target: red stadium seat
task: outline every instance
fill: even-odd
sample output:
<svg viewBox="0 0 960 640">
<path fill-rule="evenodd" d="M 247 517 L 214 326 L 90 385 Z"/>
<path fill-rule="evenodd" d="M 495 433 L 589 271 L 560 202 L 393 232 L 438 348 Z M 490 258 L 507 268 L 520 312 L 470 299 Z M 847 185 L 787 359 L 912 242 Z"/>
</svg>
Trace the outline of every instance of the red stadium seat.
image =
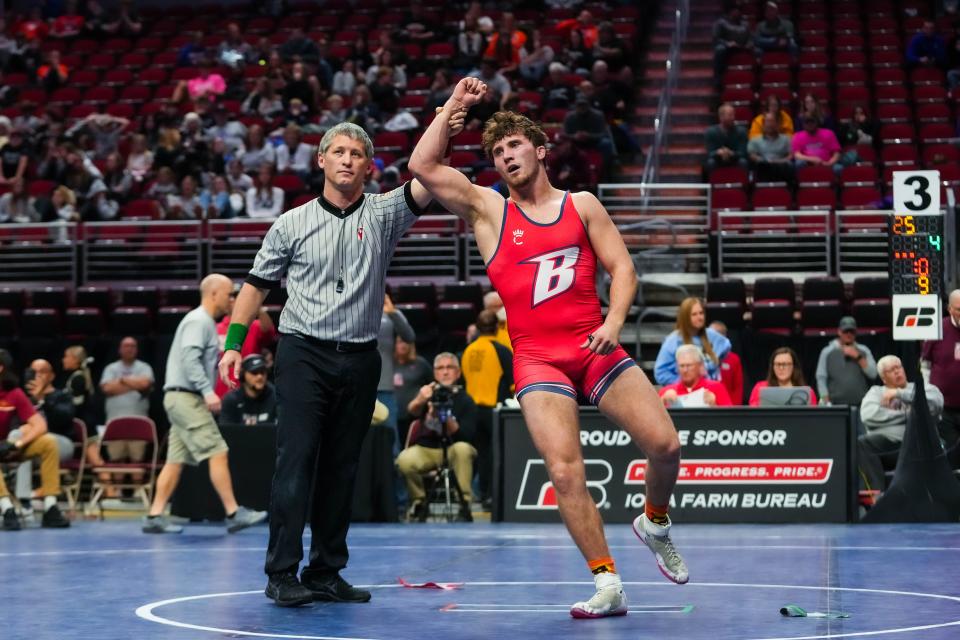
<svg viewBox="0 0 960 640">
<path fill-rule="evenodd" d="M 798 169 L 796 176 L 798 186 L 803 187 L 811 187 L 832 186 L 834 179 L 834 172 L 832 168 L 823 166 L 813 165 L 808 165 Z"/>
<path fill-rule="evenodd" d="M 881 159 L 885 166 L 896 165 L 910 165 L 918 163 L 918 156 L 916 148 L 912 145 L 908 144 L 899 144 L 897 145 L 890 145 L 884 146 L 881 152 Z"/>
<path fill-rule="evenodd" d="M 806 50 L 802 50 L 799 55 L 798 60 L 798 69 L 826 69 L 831 66 L 830 59 L 826 52 L 817 50 L 812 51 Z"/>
<path fill-rule="evenodd" d="M 96 53 L 87 58 L 86 63 L 87 68 L 96 69 L 101 69 L 99 70 L 114 68 L 116 65 L 115 57 L 110 53 Z"/>
<path fill-rule="evenodd" d="M 873 72 L 873 81 L 876 86 L 893 85 L 903 85 L 905 82 L 905 75 L 902 69 L 895 67 L 883 67 L 881 68 L 875 68 Z"/>
<path fill-rule="evenodd" d="M 376 135 L 373 141 L 375 150 L 407 154 L 410 150 L 410 141 L 409 137 L 406 133 L 394 132 L 381 132 Z"/>
<path fill-rule="evenodd" d="M 125 118 L 129 120 L 134 118 L 136 114 L 133 106 L 128 103 L 119 102 L 108 105 L 106 109 L 106 113 L 113 116 Z"/>
<path fill-rule="evenodd" d="M 924 165 L 929 168 L 940 168 L 937 165 L 960 163 L 960 150 L 955 145 L 949 144 L 932 144 L 924 146 L 922 157 Z"/>
<path fill-rule="evenodd" d="M 743 190 L 739 189 L 714 189 L 711 193 L 711 208 L 714 210 L 735 210 L 740 211 L 748 209 L 747 197 Z"/>
<path fill-rule="evenodd" d="M 786 188 L 778 187 L 768 187 L 754 189 L 752 200 L 753 209 L 758 211 L 763 210 L 786 210 L 792 207 L 792 198 L 790 192 Z"/>
<path fill-rule="evenodd" d="M 836 204 L 836 197 L 832 188 L 820 187 L 801 188 L 797 192 L 797 209 L 833 209 Z"/>
<path fill-rule="evenodd" d="M 724 89 L 721 95 L 721 102 L 729 103 L 735 106 L 748 106 L 753 104 L 755 97 L 753 91 L 748 88 L 729 88 Z"/>
<path fill-rule="evenodd" d="M 926 85 L 934 85 L 940 87 L 946 85 L 946 78 L 944 73 L 941 69 L 930 67 L 918 67 L 910 71 L 910 81 L 916 87 Z"/>
<path fill-rule="evenodd" d="M 847 187 L 842 190 L 841 195 L 841 204 L 843 209 L 871 209 L 879 207 L 882 199 L 880 192 L 874 187 Z"/>
<path fill-rule="evenodd" d="M 161 219 L 163 216 L 157 201 L 146 199 L 132 200 L 121 207 L 120 214 L 121 218 L 136 218 Z"/>
<path fill-rule="evenodd" d="M 937 85 L 922 85 L 914 87 L 913 97 L 915 104 L 930 103 L 945 103 L 947 100 L 947 91 L 943 86 Z"/>
<path fill-rule="evenodd" d="M 783 51 L 767 51 L 762 54 L 760 61 L 760 68 L 765 70 L 776 69 L 789 69 L 792 63 L 791 55 L 787 52 Z"/>
<path fill-rule="evenodd" d="M 105 86 L 98 86 L 88 89 L 83 96 L 83 101 L 89 103 L 107 103 L 111 102 L 115 99 L 116 93 L 113 88 Z"/>
<path fill-rule="evenodd" d="M 947 104 L 937 103 L 925 103 L 917 107 L 917 120 L 926 124 L 949 124 L 953 118 L 951 110 Z"/>
<path fill-rule="evenodd" d="M 892 68 L 898 68 L 902 67 L 903 61 L 903 55 L 899 50 L 891 49 L 879 49 L 871 52 L 871 63 L 874 69 L 891 67 Z"/>
<path fill-rule="evenodd" d="M 957 137 L 955 128 L 949 124 L 935 123 L 923 124 L 920 130 L 920 139 L 924 144 L 939 143 L 948 143 L 956 141 Z"/>
<path fill-rule="evenodd" d="M 913 118 L 912 113 L 910 109 L 906 104 L 898 103 L 885 103 L 877 105 L 876 114 L 877 118 L 882 122 L 886 124 L 892 124 L 913 123 Z"/>
<path fill-rule="evenodd" d="M 747 171 L 740 167 L 718 167 L 712 171 L 709 177 L 710 183 L 714 189 L 735 188 L 743 189 L 747 187 L 749 183 L 749 175 Z"/>
<path fill-rule="evenodd" d="M 834 83 L 838 86 L 857 86 L 864 87 L 868 82 L 868 74 L 865 69 L 856 67 L 838 69 L 834 77 Z"/>
<path fill-rule="evenodd" d="M 883 145 L 896 145 L 913 143 L 916 139 L 916 133 L 912 124 L 886 124 L 881 127 L 880 134 L 880 139 Z"/>
<path fill-rule="evenodd" d="M 137 103 L 148 102 L 151 98 L 153 93 L 150 87 L 142 85 L 132 85 L 124 87 L 118 99 L 120 102 Z"/>
<path fill-rule="evenodd" d="M 64 105 L 71 104 L 75 104 L 80 101 L 83 95 L 80 90 L 72 87 L 63 87 L 53 91 L 50 95 L 49 102 L 51 104 L 60 104 Z"/>
<path fill-rule="evenodd" d="M 843 187 L 853 187 L 857 186 L 862 187 L 866 186 L 871 187 L 875 186 L 878 180 L 877 170 L 875 166 L 871 165 L 856 165 L 843 168 L 840 178 L 840 182 Z"/>
<path fill-rule="evenodd" d="M 78 69 L 70 74 L 68 78 L 70 86 L 80 88 L 84 88 L 92 86 L 98 83 L 101 75 L 95 70 L 89 69 Z M 21 92 L 21 99 L 23 99 L 23 92 Z"/>
<path fill-rule="evenodd" d="M 721 85 L 726 88 L 748 89 L 753 87 L 756 83 L 756 79 L 752 70 L 733 69 L 729 69 L 724 73 Z"/>
</svg>

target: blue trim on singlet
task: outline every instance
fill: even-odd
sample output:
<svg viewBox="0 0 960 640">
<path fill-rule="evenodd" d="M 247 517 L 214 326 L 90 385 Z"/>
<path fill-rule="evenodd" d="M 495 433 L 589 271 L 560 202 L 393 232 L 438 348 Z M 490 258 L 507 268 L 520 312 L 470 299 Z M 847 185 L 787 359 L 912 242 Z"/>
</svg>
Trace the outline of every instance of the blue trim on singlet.
<svg viewBox="0 0 960 640">
<path fill-rule="evenodd" d="M 551 222 L 547 223 L 540 223 L 530 218 L 523 210 L 518 203 L 514 202 L 514 204 L 522 216 L 529 222 L 537 226 L 544 227 L 552 226 L 559 222 L 562 219 L 565 203 L 570 192 L 565 190 L 558 216 Z"/>
<path fill-rule="evenodd" d="M 603 396 L 615 380 L 624 372 L 636 364 L 632 358 L 628 357 L 623 359 L 613 367 L 601 378 L 601 382 L 590 395 L 589 399 L 592 404 L 598 405 Z"/>
<path fill-rule="evenodd" d="M 524 387 L 520 390 L 516 392 L 516 397 L 518 402 L 522 396 L 529 392 L 536 391 L 541 391 L 559 394 L 577 400 L 577 394 L 575 389 L 564 383 L 554 382 L 534 382 Z"/>
<path fill-rule="evenodd" d="M 485 267 L 489 268 L 498 254 L 501 245 L 504 232 L 506 227 L 507 213 L 507 209 L 509 201 L 505 199 L 504 204 L 500 232 L 495 250 L 489 261 L 485 263 Z"/>
</svg>

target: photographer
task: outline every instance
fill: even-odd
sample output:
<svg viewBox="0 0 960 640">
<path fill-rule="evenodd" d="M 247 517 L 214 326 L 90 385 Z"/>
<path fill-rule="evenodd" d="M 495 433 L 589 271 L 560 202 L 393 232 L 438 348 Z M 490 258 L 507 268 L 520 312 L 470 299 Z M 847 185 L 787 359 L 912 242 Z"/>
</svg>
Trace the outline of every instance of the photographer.
<svg viewBox="0 0 960 640">
<path fill-rule="evenodd" d="M 455 385 L 460 376 L 459 361 L 454 354 L 445 351 L 434 358 L 434 382 L 424 385 L 408 405 L 409 414 L 418 419 L 411 426 L 407 440 L 407 446 L 399 455 L 396 462 L 399 471 L 406 481 L 411 498 L 411 519 L 416 520 L 426 512 L 426 498 L 422 475 L 441 466 L 443 459 L 443 449 L 446 448 L 449 465 L 455 473 L 463 501 L 460 507 L 460 518 L 465 521 L 472 521 L 470 506 L 474 459 L 478 453 L 471 443 L 475 435 L 477 406 L 463 389 Z"/>
<path fill-rule="evenodd" d="M 13 359 L 7 350 L 0 349 L 0 406 L 5 410 L 0 410 L 0 462 L 10 462 L 37 457 L 41 458 L 41 488 L 39 492 L 44 498 L 44 513 L 42 523 L 43 527 L 69 527 L 69 522 L 57 508 L 57 497 L 60 493 L 59 458 L 56 440 L 47 433 L 47 424 L 42 415 L 38 414 L 23 391 L 19 389 L 17 376 L 13 372 Z M 2 474 L 0 474 L 0 511 L 2 515 L 2 529 L 7 530 L 19 530 L 21 526 Z M 21 423 L 18 429 L 10 431 L 10 423 L 15 413 Z"/>
</svg>

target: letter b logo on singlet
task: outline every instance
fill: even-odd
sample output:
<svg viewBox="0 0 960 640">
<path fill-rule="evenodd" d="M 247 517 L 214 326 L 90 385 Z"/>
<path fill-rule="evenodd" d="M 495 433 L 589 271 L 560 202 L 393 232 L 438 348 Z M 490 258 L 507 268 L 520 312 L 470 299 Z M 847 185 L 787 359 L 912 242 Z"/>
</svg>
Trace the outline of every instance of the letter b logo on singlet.
<svg viewBox="0 0 960 640">
<path fill-rule="evenodd" d="M 575 279 L 575 269 L 580 253 L 580 246 L 572 246 L 531 257 L 521 262 L 521 264 L 537 264 L 533 290 L 532 307 L 563 293 L 571 288 Z"/>
</svg>

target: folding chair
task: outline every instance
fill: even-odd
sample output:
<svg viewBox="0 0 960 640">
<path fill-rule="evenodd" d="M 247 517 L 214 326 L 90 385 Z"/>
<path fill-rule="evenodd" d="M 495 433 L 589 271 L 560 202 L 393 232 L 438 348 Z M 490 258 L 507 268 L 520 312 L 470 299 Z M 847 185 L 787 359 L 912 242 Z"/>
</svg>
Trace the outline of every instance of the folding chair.
<svg viewBox="0 0 960 640">
<path fill-rule="evenodd" d="M 153 493 L 159 445 L 155 423 L 150 418 L 135 416 L 113 418 L 107 424 L 100 440 L 101 458 L 108 442 L 128 440 L 146 443 L 148 448 L 147 460 L 139 462 L 107 462 L 100 466 L 91 467 L 91 471 L 94 475 L 90 501 L 85 512 L 92 513 L 99 508 L 101 519 L 103 514 L 100 501 L 107 486 L 122 489 L 133 489 L 140 498 L 145 508 L 149 509 Z M 101 473 L 111 476 L 109 483 L 105 483 L 100 480 Z M 142 476 L 138 482 L 134 472 L 142 472 Z M 131 475 L 129 482 L 123 478 L 127 475 Z"/>
<path fill-rule="evenodd" d="M 60 462 L 61 488 L 67 499 L 71 516 L 75 515 L 86 463 L 86 451 L 87 429 L 85 423 L 78 418 L 74 418 L 72 439 L 74 446 L 74 453 L 72 459 Z"/>
</svg>

